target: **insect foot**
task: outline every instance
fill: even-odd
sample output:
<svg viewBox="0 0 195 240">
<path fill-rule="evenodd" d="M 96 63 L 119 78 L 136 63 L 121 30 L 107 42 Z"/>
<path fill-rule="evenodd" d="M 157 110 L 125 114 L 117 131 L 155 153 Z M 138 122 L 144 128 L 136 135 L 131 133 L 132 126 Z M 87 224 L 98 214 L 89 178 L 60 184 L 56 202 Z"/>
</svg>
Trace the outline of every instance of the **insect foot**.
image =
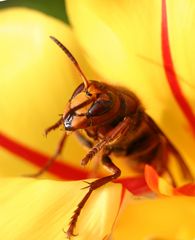
<svg viewBox="0 0 195 240">
<path fill-rule="evenodd" d="M 67 236 L 68 239 L 72 239 L 70 238 L 76 236 L 79 234 L 74 234 L 74 230 L 76 226 L 77 221 L 81 211 L 91 194 L 92 192 L 92 191 L 90 188 L 89 191 L 87 193 L 78 205 L 71 218 L 71 221 L 70 221 L 68 230 L 65 232 Z"/>
</svg>

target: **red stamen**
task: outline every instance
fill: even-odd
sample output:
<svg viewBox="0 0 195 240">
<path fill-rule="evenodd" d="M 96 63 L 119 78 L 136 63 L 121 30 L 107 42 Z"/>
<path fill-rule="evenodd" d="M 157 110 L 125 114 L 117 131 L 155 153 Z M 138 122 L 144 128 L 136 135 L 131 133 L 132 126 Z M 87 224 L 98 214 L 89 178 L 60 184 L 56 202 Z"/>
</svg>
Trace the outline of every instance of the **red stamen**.
<svg viewBox="0 0 195 240">
<path fill-rule="evenodd" d="M 164 67 L 167 78 L 169 85 L 174 97 L 177 102 L 183 113 L 186 117 L 192 130 L 192 132 L 195 137 L 195 115 L 191 107 L 183 93 L 178 81 L 176 72 L 175 71 L 172 58 L 170 49 L 170 45 L 168 31 L 167 13 L 166 4 L 166 0 L 162 0 L 162 18 L 161 29 L 161 33 L 162 43 L 161 41 L 162 47 L 162 54 L 164 65 Z"/>
<path fill-rule="evenodd" d="M 47 161 L 47 160 L 51 157 L 31 148 L 20 143 L 1 133 L 0 134 L 0 146 L 7 150 L 8 151 L 35 165 L 39 167 L 42 167 Z M 55 162 L 47 171 L 51 173 L 62 179 L 75 180 L 86 179 L 88 175 L 88 172 L 84 170 L 76 168 L 66 163 L 59 162 Z"/>
</svg>

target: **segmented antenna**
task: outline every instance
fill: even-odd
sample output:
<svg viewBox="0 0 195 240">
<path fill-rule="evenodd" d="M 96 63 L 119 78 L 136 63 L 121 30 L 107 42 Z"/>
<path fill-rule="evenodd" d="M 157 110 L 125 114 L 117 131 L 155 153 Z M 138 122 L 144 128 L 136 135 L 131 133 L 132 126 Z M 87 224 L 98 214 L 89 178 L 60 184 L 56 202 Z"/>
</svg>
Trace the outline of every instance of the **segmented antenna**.
<svg viewBox="0 0 195 240">
<path fill-rule="evenodd" d="M 88 80 L 81 69 L 77 61 L 71 53 L 59 40 L 52 36 L 49 37 L 62 49 L 72 62 L 80 74 L 81 77 L 84 83 L 85 89 L 87 89 L 89 85 L 89 81 Z"/>
</svg>

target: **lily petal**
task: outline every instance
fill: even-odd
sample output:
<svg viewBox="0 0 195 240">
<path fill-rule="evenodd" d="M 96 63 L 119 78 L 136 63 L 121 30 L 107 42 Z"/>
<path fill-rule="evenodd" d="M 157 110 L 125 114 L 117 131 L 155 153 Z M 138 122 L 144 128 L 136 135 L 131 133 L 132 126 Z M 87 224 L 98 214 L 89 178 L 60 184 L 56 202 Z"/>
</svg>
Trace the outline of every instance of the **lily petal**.
<svg viewBox="0 0 195 240">
<path fill-rule="evenodd" d="M 194 238 L 195 234 L 194 222 L 195 214 L 194 207 L 195 201 L 195 197 L 189 197 L 182 196 L 176 197 L 156 199 L 149 199 L 131 200 L 128 206 L 120 217 L 120 221 L 117 223 L 116 228 L 113 234 L 113 239 L 133 239 L 137 240 L 144 239 L 176 239 L 189 240 Z"/>
<path fill-rule="evenodd" d="M 63 231 L 63 227 L 66 231 L 71 217 L 77 205 L 87 191 L 87 189 L 80 190 L 87 185 L 83 181 L 65 182 L 46 180 L 39 180 L 20 178 L 7 178 L 1 180 L 0 185 L 1 189 L 0 198 L 0 210 L 1 214 L 0 223 L 0 238 L 8 240 L 30 239 L 65 239 L 65 234 Z M 116 218 L 120 202 L 122 186 L 119 184 L 109 184 L 99 190 L 95 191 L 85 206 L 79 218 L 75 232 L 79 235 L 74 239 L 93 239 L 95 235 L 97 239 L 101 239 L 110 234 L 114 220 Z"/>
<path fill-rule="evenodd" d="M 193 110 L 195 102 L 195 71 L 193 61 L 194 63 L 195 49 L 194 45 L 195 39 L 194 29 L 195 15 L 195 6 L 193 1 L 184 1 L 180 0 L 176 2 L 172 1 L 172 2 L 168 1 L 166 2 L 168 24 L 169 32 L 169 38 L 172 57 L 174 64 L 175 70 L 179 77 L 179 82 L 185 95 L 189 97 L 189 102 Z"/>
<path fill-rule="evenodd" d="M 70 28 L 62 22 L 37 11 L 24 8 L 12 8 L 0 11 L 0 50 L 1 54 L 0 63 L 0 101 L 1 117 L 0 119 L 1 129 L 7 138 L 17 144 L 23 144 L 25 147 L 51 156 L 54 153 L 62 133 L 58 132 L 49 136 L 46 141 L 43 135 L 45 129 L 59 119 L 59 114 L 63 113 L 65 105 L 74 90 L 80 81 L 80 79 L 71 62 L 65 55 L 51 40 L 48 36 L 52 35 L 58 38 L 69 48 L 89 75 L 93 75 L 92 70 L 91 73 L 81 55 L 79 48 Z M 9 149 L 1 151 L 1 176 L 36 172 L 37 168 L 33 169 L 31 164 L 27 164 L 24 157 L 11 154 Z M 85 153 L 79 143 L 73 138 L 66 143 L 66 149 L 64 153 L 66 160 L 72 164 L 78 166 L 81 154 Z M 75 146 L 80 151 L 74 151 Z"/>
</svg>

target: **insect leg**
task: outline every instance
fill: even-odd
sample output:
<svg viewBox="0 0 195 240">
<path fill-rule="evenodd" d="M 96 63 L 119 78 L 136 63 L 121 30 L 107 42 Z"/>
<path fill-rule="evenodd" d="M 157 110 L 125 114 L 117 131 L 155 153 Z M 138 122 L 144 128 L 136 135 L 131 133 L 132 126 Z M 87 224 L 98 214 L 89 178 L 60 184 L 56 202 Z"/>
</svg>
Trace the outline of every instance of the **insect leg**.
<svg viewBox="0 0 195 240">
<path fill-rule="evenodd" d="M 189 180 L 190 181 L 194 181 L 194 178 L 190 170 L 186 164 L 183 158 L 176 148 L 174 146 L 169 140 L 168 142 L 168 148 L 171 153 L 175 156 L 178 162 L 181 169 L 183 175 L 185 179 Z"/>
<path fill-rule="evenodd" d="M 70 236 L 75 236 L 74 231 L 78 218 L 82 209 L 86 203 L 93 191 L 111 181 L 119 177 L 121 173 L 120 169 L 113 163 L 109 156 L 105 155 L 104 155 L 102 159 L 102 162 L 105 167 L 111 172 L 113 173 L 113 174 L 96 180 L 88 184 L 90 185 L 84 188 L 88 188 L 89 189 L 87 193 L 78 205 L 73 215 L 69 224 L 69 227 L 66 233 L 69 240 L 72 237 Z"/>
<path fill-rule="evenodd" d="M 163 132 L 156 124 L 152 118 L 149 116 L 147 114 L 145 120 L 154 131 L 158 134 L 160 134 L 165 138 L 167 147 L 168 147 L 169 153 L 172 153 L 173 155 L 177 160 L 181 169 L 182 173 L 184 178 L 190 181 L 194 181 L 194 178 L 190 170 L 186 164 L 185 161 L 182 156 L 176 148 L 169 139 Z M 174 178 L 170 175 L 172 174 L 169 174 L 171 178 Z M 165 169 L 166 171 L 166 168 Z"/>
<path fill-rule="evenodd" d="M 96 155 L 94 160 L 94 164 L 87 177 L 90 178 L 96 178 L 97 176 L 97 174 L 99 167 L 100 160 L 102 159 L 102 152 L 100 152 L 100 153 Z M 86 138 L 81 132 L 77 131 L 75 132 L 76 136 L 81 143 L 83 145 L 89 149 L 91 149 L 93 146 L 94 145 L 93 142 Z"/>
<path fill-rule="evenodd" d="M 75 132 L 76 136 L 81 143 L 88 148 L 92 148 L 93 147 L 93 143 L 82 134 L 81 132 L 77 131 Z"/>
<path fill-rule="evenodd" d="M 47 134 L 51 131 L 56 129 L 62 124 L 63 118 L 61 117 L 56 123 L 49 127 L 45 130 L 45 134 L 47 137 Z"/>
<path fill-rule="evenodd" d="M 131 124 L 131 119 L 128 117 L 127 117 L 122 121 L 113 129 L 109 132 L 108 133 L 102 140 L 95 145 L 93 147 L 82 160 L 81 163 L 81 165 L 85 166 L 97 153 L 98 152 L 104 147 L 113 141 L 114 141 L 122 135 L 128 130 L 132 127 Z"/>
<path fill-rule="evenodd" d="M 24 176 L 31 177 L 37 177 L 41 176 L 44 172 L 46 172 L 56 159 L 61 153 L 63 149 L 63 145 L 64 146 L 67 135 L 65 132 L 59 143 L 57 147 L 56 151 L 52 157 L 48 159 L 48 161 L 46 163 L 37 173 L 33 174 L 26 175 Z"/>
</svg>

